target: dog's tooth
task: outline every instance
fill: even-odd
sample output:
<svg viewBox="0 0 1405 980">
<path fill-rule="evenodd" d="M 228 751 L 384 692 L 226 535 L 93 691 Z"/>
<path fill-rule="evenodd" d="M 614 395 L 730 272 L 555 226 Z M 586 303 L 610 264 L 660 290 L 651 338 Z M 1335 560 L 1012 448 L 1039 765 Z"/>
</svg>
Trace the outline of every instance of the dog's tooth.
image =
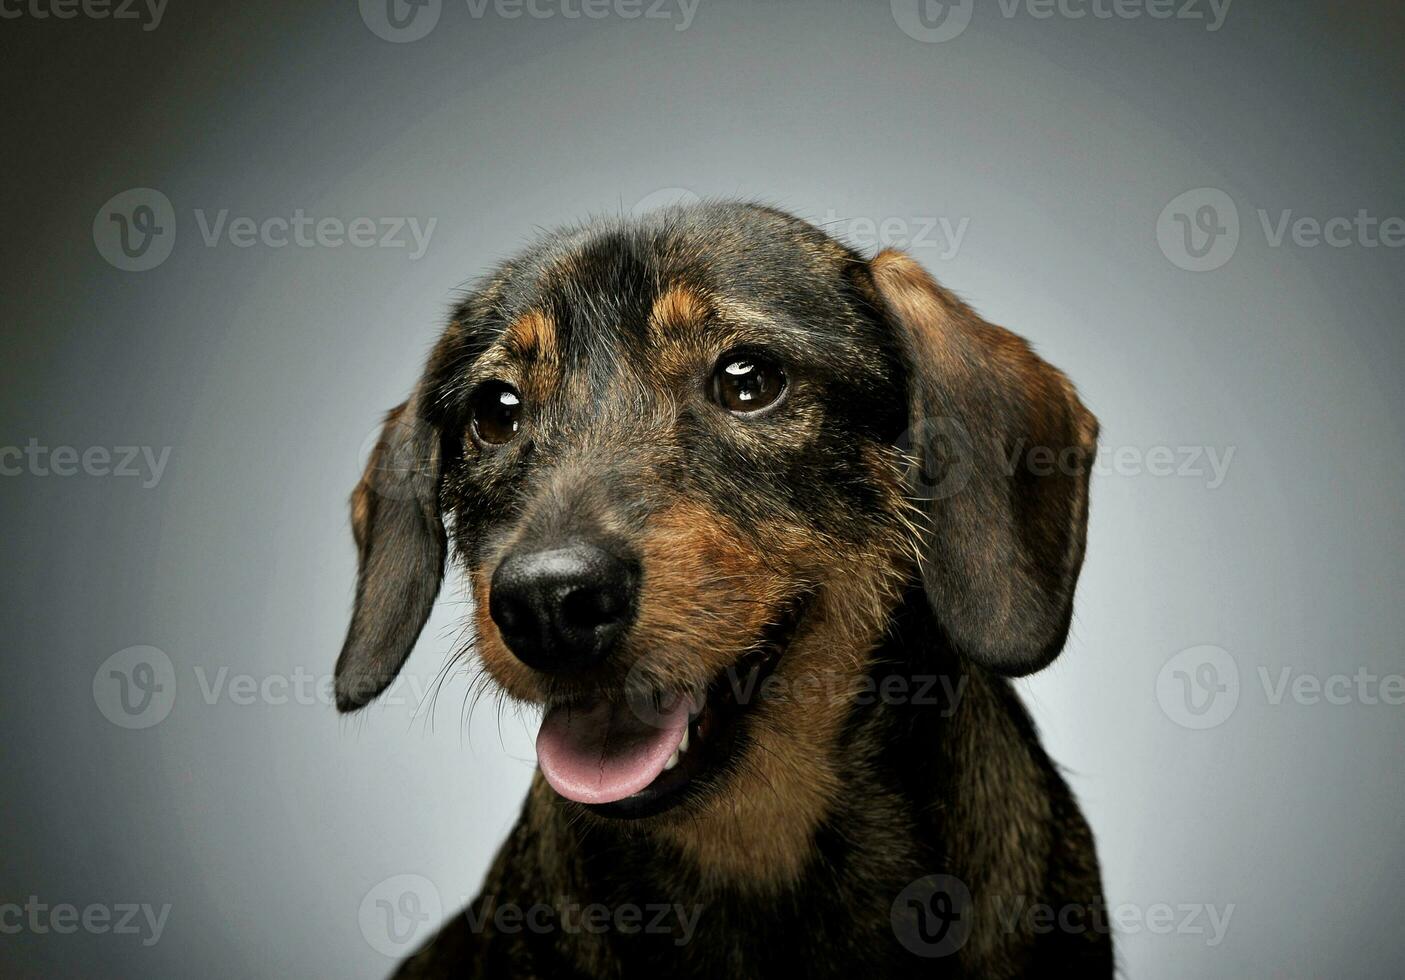
<svg viewBox="0 0 1405 980">
<path fill-rule="evenodd" d="M 675 756 L 688 750 L 691 731 L 691 727 L 685 728 L 685 733 L 677 751 L 675 752 Z"/>
<path fill-rule="evenodd" d="M 680 750 L 675 750 L 669 759 L 664 765 L 663 770 L 666 771 L 673 769 L 680 761 Z"/>
</svg>

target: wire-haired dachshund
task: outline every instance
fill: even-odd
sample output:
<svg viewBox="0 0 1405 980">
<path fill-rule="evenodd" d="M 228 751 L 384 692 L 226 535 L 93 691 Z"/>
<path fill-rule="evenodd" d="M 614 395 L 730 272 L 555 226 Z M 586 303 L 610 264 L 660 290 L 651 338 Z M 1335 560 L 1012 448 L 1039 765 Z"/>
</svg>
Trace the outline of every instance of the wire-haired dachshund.
<svg viewBox="0 0 1405 980">
<path fill-rule="evenodd" d="M 542 708 L 537 771 L 522 812 L 476 899 L 401 967 L 402 976 L 662 977 L 1111 976 L 1114 961 L 1108 930 L 1091 926 L 1103 904 L 1092 834 L 1007 678 L 1044 668 L 1064 646 L 1083 553 L 1096 422 L 1067 379 L 1014 334 L 984 321 L 906 255 L 888 249 L 869 259 L 805 222 L 767 206 L 723 201 L 552 232 L 478 283 L 457 305 L 409 400 L 392 411 L 351 504 L 360 565 L 353 618 L 335 675 L 340 710 L 361 709 L 395 678 L 429 616 L 452 552 L 474 594 L 472 654 L 509 699 Z"/>
</svg>

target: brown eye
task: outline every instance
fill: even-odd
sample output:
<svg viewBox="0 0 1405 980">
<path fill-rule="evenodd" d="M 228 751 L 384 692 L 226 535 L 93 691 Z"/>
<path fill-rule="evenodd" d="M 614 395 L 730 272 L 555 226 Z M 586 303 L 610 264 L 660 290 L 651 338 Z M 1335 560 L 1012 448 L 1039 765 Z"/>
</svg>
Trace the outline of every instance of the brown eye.
<svg viewBox="0 0 1405 980">
<path fill-rule="evenodd" d="M 518 392 L 508 384 L 494 381 L 486 383 L 478 388 L 472 396 L 472 429 L 476 438 L 485 444 L 498 445 L 511 441 L 519 429 L 522 405 Z"/>
<path fill-rule="evenodd" d="M 723 408 L 735 413 L 749 413 L 758 411 L 775 403 L 787 387 L 785 375 L 777 364 L 759 355 L 747 354 L 726 355 L 718 364 L 712 379 L 712 392 L 714 400 Z"/>
</svg>

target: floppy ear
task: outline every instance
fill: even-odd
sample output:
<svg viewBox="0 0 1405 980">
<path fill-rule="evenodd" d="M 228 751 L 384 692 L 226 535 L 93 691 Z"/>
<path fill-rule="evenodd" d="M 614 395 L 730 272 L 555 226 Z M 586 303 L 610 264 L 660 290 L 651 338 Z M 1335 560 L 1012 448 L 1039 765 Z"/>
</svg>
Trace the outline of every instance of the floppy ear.
<svg viewBox="0 0 1405 980">
<path fill-rule="evenodd" d="M 869 270 L 895 329 L 908 371 L 911 454 L 919 465 L 910 471 L 911 488 L 929 520 L 920 547 L 924 588 L 935 615 L 956 647 L 977 663 L 1010 675 L 1028 674 L 1049 664 L 1063 647 L 1071 618 L 1073 597 L 1084 554 L 1090 471 L 1099 427 L 1065 376 L 1035 355 L 1023 338 L 986 322 L 938 284 L 911 257 L 887 249 L 870 261 Z"/>
<path fill-rule="evenodd" d="M 359 567 L 355 606 L 347 636 L 336 665 L 335 686 L 337 707 L 343 712 L 358 709 L 380 694 L 397 675 L 424 626 L 441 585 L 446 552 L 446 535 L 438 504 L 439 448 L 437 430 L 421 417 L 419 391 L 388 414 L 379 439 L 351 499 L 353 533 L 358 547 Z"/>
</svg>

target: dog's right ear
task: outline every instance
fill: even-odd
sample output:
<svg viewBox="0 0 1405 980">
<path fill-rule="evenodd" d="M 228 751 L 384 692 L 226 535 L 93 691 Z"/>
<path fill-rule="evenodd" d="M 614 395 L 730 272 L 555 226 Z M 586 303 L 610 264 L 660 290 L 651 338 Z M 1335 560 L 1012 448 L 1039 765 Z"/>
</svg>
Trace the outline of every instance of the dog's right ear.
<svg viewBox="0 0 1405 980">
<path fill-rule="evenodd" d="M 355 606 L 349 630 L 335 668 L 335 694 L 338 709 L 344 712 L 359 709 L 380 694 L 396 677 L 426 623 L 443 579 L 447 540 L 438 502 L 440 451 L 437 429 L 423 418 L 419 388 L 410 399 L 388 413 L 381 434 L 351 499 L 353 533 L 358 548 L 359 566 Z"/>
</svg>

